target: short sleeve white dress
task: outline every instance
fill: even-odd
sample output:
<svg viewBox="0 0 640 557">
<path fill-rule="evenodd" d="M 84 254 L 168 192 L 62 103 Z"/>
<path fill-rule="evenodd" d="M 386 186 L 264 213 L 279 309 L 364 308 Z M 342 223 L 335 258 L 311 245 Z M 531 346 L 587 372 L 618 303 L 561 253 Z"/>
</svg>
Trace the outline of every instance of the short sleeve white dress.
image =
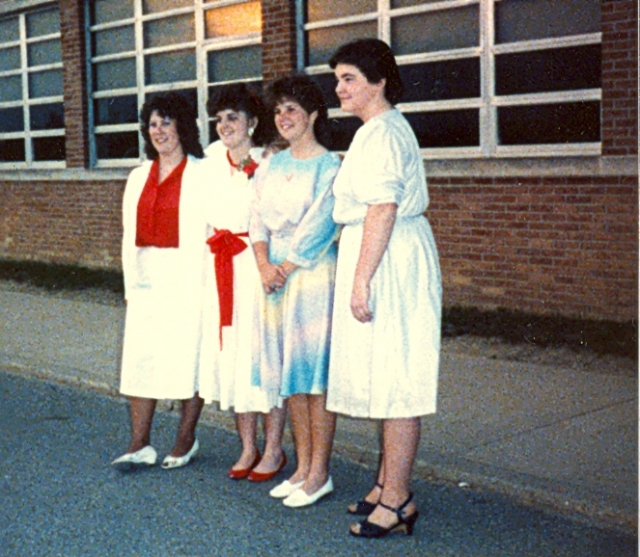
<svg viewBox="0 0 640 557">
<path fill-rule="evenodd" d="M 430 226 L 423 214 L 429 203 L 422 157 L 413 130 L 399 111 L 392 109 L 366 122 L 357 132 L 335 180 L 333 188 L 335 197 L 334 221 L 344 225 L 340 238 L 332 328 L 332 347 L 329 372 L 327 409 L 352 416 L 378 419 L 415 417 L 436 412 L 436 407 L 441 329 L 441 278 L 436 246 Z M 371 282 L 369 304 L 374 316 L 370 323 L 361 323 L 352 316 L 350 302 L 355 269 L 361 246 L 364 221 L 369 205 L 395 203 L 398 207 L 396 220 L 389 244 Z"/>
</svg>

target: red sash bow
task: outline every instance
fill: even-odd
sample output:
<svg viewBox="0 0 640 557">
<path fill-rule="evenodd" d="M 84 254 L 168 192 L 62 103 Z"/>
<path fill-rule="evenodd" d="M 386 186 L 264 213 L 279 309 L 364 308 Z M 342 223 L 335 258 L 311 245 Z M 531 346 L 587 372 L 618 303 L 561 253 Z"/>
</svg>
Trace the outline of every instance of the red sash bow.
<svg viewBox="0 0 640 557">
<path fill-rule="evenodd" d="M 245 250 L 249 246 L 239 237 L 248 237 L 248 232 L 236 233 L 226 230 L 216 230 L 215 234 L 207 240 L 210 250 L 214 255 L 214 266 L 216 277 L 219 302 L 220 322 L 220 343 L 222 348 L 222 327 L 232 325 L 233 309 L 233 279 L 234 275 L 233 264 L 233 257 Z"/>
</svg>

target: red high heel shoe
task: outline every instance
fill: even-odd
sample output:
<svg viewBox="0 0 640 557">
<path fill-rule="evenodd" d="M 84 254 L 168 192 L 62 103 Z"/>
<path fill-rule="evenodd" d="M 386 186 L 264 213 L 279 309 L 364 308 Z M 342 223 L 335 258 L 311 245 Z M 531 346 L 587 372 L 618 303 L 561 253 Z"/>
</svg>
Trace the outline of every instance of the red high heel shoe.
<svg viewBox="0 0 640 557">
<path fill-rule="evenodd" d="M 258 452 L 255 458 L 250 467 L 242 469 L 233 469 L 233 468 L 228 471 L 228 477 L 233 480 L 240 480 L 244 479 L 248 477 L 255 466 L 257 466 L 261 459 L 260 453 Z"/>
</svg>

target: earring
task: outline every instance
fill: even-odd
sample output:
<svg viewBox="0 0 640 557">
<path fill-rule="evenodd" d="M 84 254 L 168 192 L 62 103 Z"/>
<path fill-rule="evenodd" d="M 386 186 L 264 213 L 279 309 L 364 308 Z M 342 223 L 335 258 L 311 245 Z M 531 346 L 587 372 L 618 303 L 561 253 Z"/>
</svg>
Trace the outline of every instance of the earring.
<svg viewBox="0 0 640 557">
<path fill-rule="evenodd" d="M 248 129 L 248 133 L 249 137 L 252 137 L 254 133 L 254 131 L 255 131 L 253 127 L 251 127 Z"/>
</svg>

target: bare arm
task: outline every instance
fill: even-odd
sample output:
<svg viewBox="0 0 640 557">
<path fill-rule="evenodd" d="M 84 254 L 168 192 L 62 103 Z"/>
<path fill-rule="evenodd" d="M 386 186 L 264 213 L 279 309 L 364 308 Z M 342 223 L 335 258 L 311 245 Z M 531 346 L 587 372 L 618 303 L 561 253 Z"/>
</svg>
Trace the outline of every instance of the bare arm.
<svg viewBox="0 0 640 557">
<path fill-rule="evenodd" d="M 397 206 L 394 202 L 377 205 L 369 205 L 364 223 L 363 237 L 355 273 L 350 306 L 353 315 L 358 321 L 365 323 L 373 320 L 373 314 L 368 305 L 370 290 L 370 282 L 375 273 L 388 245 L 395 222 L 397 211 Z"/>
<path fill-rule="evenodd" d="M 252 244 L 263 288 L 268 295 L 282 287 L 286 281 L 286 277 L 279 266 L 271 263 L 268 256 L 268 243 L 264 241 L 259 241 Z"/>
</svg>

